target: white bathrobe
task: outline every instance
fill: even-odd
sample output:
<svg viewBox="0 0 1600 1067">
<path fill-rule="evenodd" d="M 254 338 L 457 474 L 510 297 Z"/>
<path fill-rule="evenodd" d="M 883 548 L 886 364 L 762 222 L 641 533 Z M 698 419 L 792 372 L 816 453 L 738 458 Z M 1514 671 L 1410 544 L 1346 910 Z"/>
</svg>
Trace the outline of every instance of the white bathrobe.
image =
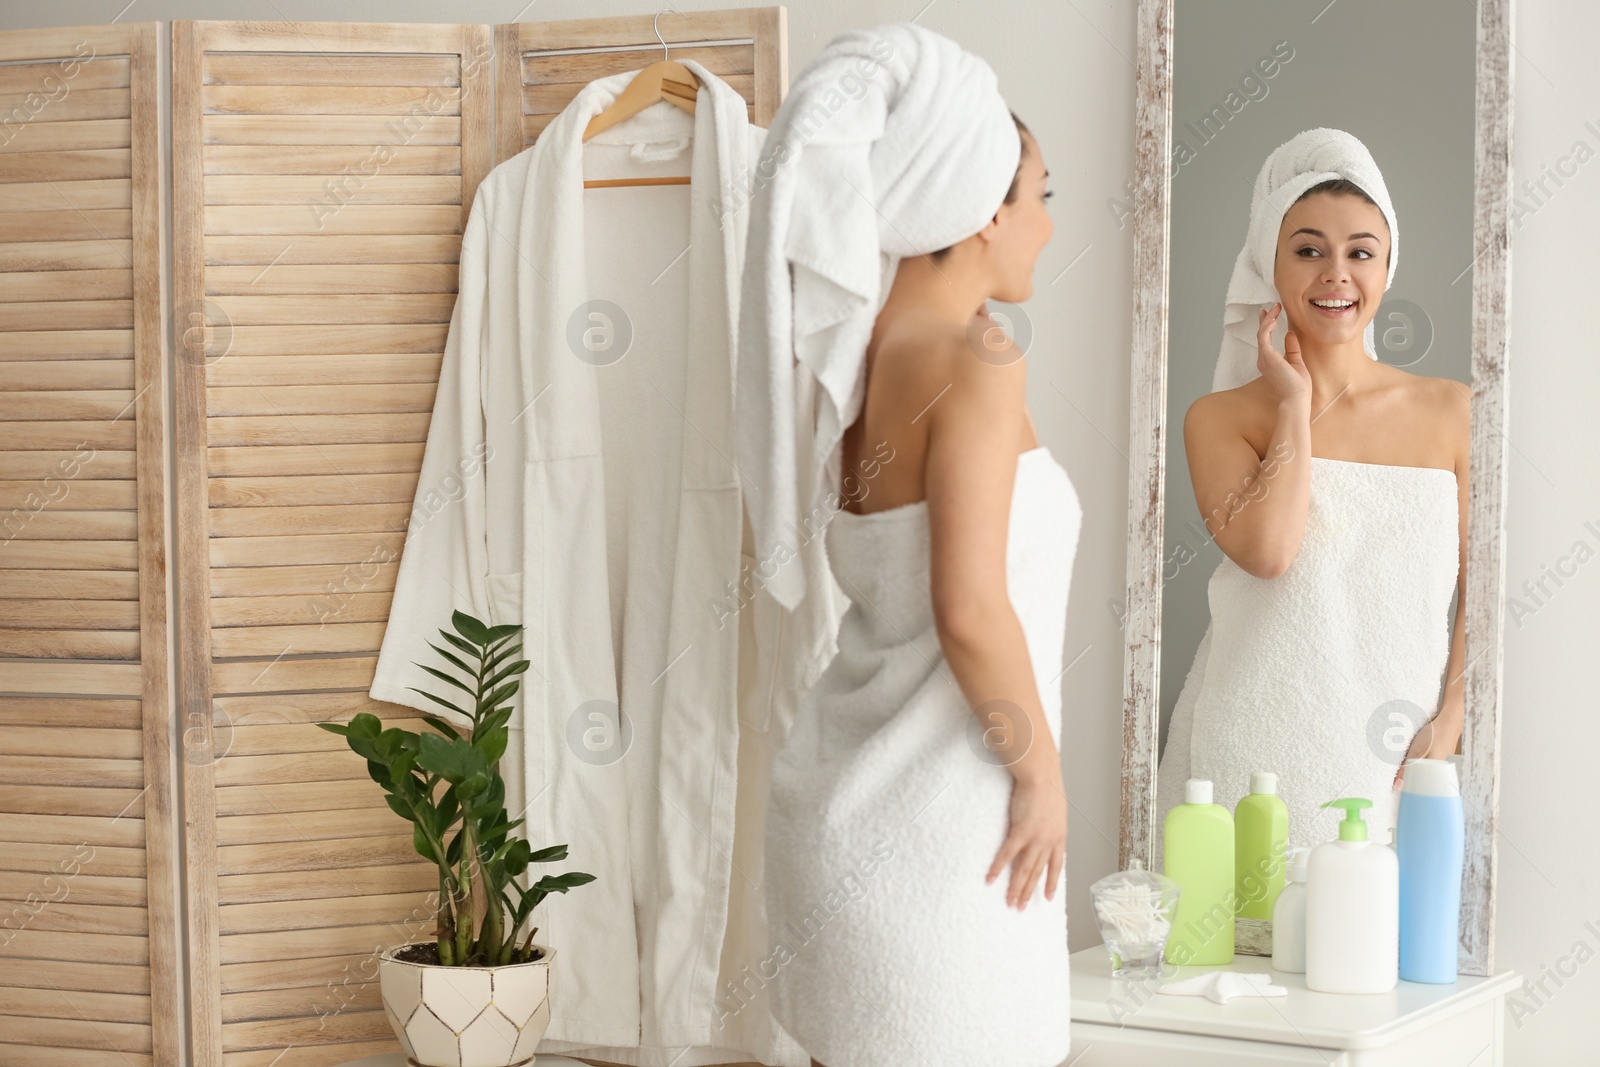
<svg viewBox="0 0 1600 1067">
<path fill-rule="evenodd" d="M 780 745 L 799 696 L 830 659 L 843 600 L 833 585 L 816 591 L 829 610 L 788 617 L 747 578 L 752 560 L 732 442 L 733 364 L 750 172 L 764 138 L 738 93 L 696 63 L 684 61 L 702 80 L 694 116 L 663 102 L 582 144 L 583 127 L 631 81 L 632 71 L 589 83 L 529 149 L 493 168 L 477 190 L 462 241 L 459 289 L 411 520 L 371 697 L 440 713 L 409 686 L 440 692 L 442 685 L 413 664 L 443 665 L 428 645 L 458 607 L 491 623 L 522 622 L 528 660 L 504 766 L 510 812 L 535 848 L 566 843 L 570 858 L 529 873 L 590 872 L 597 881 L 548 898 L 534 913 L 538 942 L 554 948 L 551 1024 L 538 1050 L 661 1067 L 748 1060 L 805 1065 L 797 1045 L 771 1024 L 757 971 L 767 946 L 760 868 L 770 753 Z M 687 174 L 692 185 L 582 190 L 583 179 Z"/>
</svg>

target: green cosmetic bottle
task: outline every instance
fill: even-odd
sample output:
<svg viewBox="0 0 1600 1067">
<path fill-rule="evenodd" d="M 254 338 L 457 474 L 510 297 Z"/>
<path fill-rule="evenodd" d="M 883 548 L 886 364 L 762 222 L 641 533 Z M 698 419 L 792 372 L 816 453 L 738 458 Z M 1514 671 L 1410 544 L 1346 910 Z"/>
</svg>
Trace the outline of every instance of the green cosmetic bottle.
<svg viewBox="0 0 1600 1067">
<path fill-rule="evenodd" d="M 1288 809 L 1277 793 L 1277 775 L 1271 772 L 1254 772 L 1250 778 L 1250 793 L 1237 803 L 1234 814 L 1235 846 L 1235 889 L 1239 903 L 1238 918 L 1271 920 L 1275 901 L 1285 884 L 1288 825 Z"/>
<path fill-rule="evenodd" d="M 1209 780 L 1189 779 L 1186 783 L 1184 804 L 1173 806 L 1163 824 L 1164 874 L 1178 882 L 1180 889 L 1176 913 L 1164 955 L 1166 961 L 1180 966 L 1225 964 L 1233 961 L 1235 940 L 1234 849 L 1234 821 L 1225 808 L 1212 802 L 1212 784 Z"/>
</svg>

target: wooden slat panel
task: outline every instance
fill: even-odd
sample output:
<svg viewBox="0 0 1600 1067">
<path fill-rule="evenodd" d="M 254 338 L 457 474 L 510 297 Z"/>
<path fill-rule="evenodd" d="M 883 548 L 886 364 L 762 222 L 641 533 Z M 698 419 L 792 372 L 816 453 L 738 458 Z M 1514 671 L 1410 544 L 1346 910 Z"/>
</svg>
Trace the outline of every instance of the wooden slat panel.
<svg viewBox="0 0 1600 1067">
<path fill-rule="evenodd" d="M 356 869 L 335 869 L 231 875 L 218 878 L 219 901 L 223 904 L 276 900 L 300 900 L 343 897 L 355 894 L 380 895 L 422 891 L 438 891 L 438 870 L 413 858 L 404 864 Z M 363 795 L 370 796 L 370 788 Z"/>
<path fill-rule="evenodd" d="M 73 866 L 106 877 L 138 878 L 144 875 L 145 862 L 143 848 L 132 849 L 109 846 L 66 845 L 59 843 L 45 844 L 11 844 L 0 856 L 0 869 L 16 872 L 56 873 Z"/>
<path fill-rule="evenodd" d="M 150 996 L 149 972 L 146 968 L 129 966 L 109 966 L 101 963 L 64 960 L 33 960 L 24 968 L 6 968 L 0 975 L 0 990 L 31 989 L 58 990 L 69 993 L 92 992 L 134 996 Z M 8 1052 L 15 1057 L 18 1051 L 13 1047 Z M 29 1065 L 39 1061 L 29 1059 Z M 25 1062 L 18 1059 L 10 1062 Z"/>
<path fill-rule="evenodd" d="M 423 451 L 423 441 L 394 444 L 344 444 L 261 446 L 234 448 L 214 447 L 209 452 L 210 474 L 220 476 L 283 476 L 308 474 L 413 472 L 419 470 Z M 411 373 L 407 357 L 391 357 L 391 365 L 398 364 L 402 375 Z M 439 357 L 423 356 L 434 366 L 436 377 Z M 331 361 L 335 357 L 319 357 Z M 249 357 L 239 357 L 236 363 Z M 281 357 L 291 361 L 295 357 Z"/>
<path fill-rule="evenodd" d="M 385 807 L 340 812 L 274 813 L 262 815 L 224 817 L 218 820 L 218 845 L 234 845 L 280 841 L 318 840 L 334 837 L 363 837 L 392 835 L 400 824 L 393 812 Z M 343 740 L 325 732 L 299 725 L 297 729 L 310 733 L 319 733 L 343 744 Z M 349 921 L 361 918 L 358 910 L 353 913 Z M 236 740 L 244 730 L 234 732 Z"/>
<path fill-rule="evenodd" d="M 0 184 L 0 209 L 8 211 L 25 211 L 68 208 L 87 209 L 125 208 L 131 201 L 131 181 L 125 177 L 89 180 L 10 183 Z"/>
<path fill-rule="evenodd" d="M 56 179 L 62 180 L 85 180 L 129 177 L 131 173 L 131 152 L 127 147 L 45 151 L 33 144 L 33 152 L 0 153 L 0 182 L 17 182 Z"/>
<path fill-rule="evenodd" d="M 0 630 L 102 630 L 106 629 L 137 630 L 140 617 L 137 601 L 85 601 L 20 599 L 0 601 Z"/>
<path fill-rule="evenodd" d="M 331 623 L 323 625 L 219 628 L 213 631 L 212 641 L 215 653 L 220 657 L 269 657 L 291 651 L 296 654 L 364 651 L 380 645 L 385 622 L 369 623 Z"/>
<path fill-rule="evenodd" d="M 142 818 L 101 818 L 47 814 L 14 814 L 7 815 L 6 832 L 9 841 L 44 843 L 68 840 L 94 845 L 112 845 L 120 847 L 139 847 L 143 845 L 145 830 Z M 24 735 L 26 730 L 44 728 L 8 727 L 6 733 L 8 738 Z"/>
<path fill-rule="evenodd" d="M 135 630 L 120 632 L 104 630 L 75 631 L 71 630 L 0 630 L 0 656 L 134 661 L 140 657 L 139 632 Z"/>
<path fill-rule="evenodd" d="M 398 559 L 383 560 L 380 556 L 362 566 L 315 565 L 311 566 L 278 566 L 269 570 L 260 568 L 221 568 L 213 571 L 212 593 L 218 597 L 242 597 L 280 594 L 338 597 L 357 591 L 375 592 L 393 590 L 398 569 Z"/>
<path fill-rule="evenodd" d="M 391 597 L 389 592 L 361 592 L 357 591 L 311 597 L 302 596 L 223 598 L 213 598 L 213 624 L 220 627 L 248 626 L 252 623 L 271 625 L 293 621 L 307 623 L 336 619 L 342 622 L 383 621 L 387 619 Z"/>
<path fill-rule="evenodd" d="M 285 1049 L 270 1048 L 229 1052 L 225 1053 L 221 1062 L 224 1067 L 336 1067 L 382 1054 L 394 1054 L 400 1047 L 392 1034 L 385 1039 L 309 1046 L 296 1046 Z"/>
<path fill-rule="evenodd" d="M 293 961 L 276 961 L 227 965 L 219 970 L 223 992 L 245 995 L 264 992 L 283 992 L 289 995 L 306 996 L 308 990 L 314 996 L 331 986 L 373 981 L 377 974 L 377 961 L 371 951 Z"/>
<path fill-rule="evenodd" d="M 0 554 L 0 574 L 11 568 L 21 568 L 41 572 L 59 568 L 73 574 L 86 570 L 130 571 L 139 568 L 139 546 L 132 542 L 75 540 L 33 541 L 16 539 L 9 542 L 5 552 Z"/>
<path fill-rule="evenodd" d="M 84 150 L 127 149 L 132 145 L 132 125 L 128 119 L 102 119 L 63 123 L 29 123 L 27 146 L 30 152 L 48 152 L 52 153 L 79 152 Z"/>
<path fill-rule="evenodd" d="M 177 368 L 180 588 L 186 627 L 179 676 L 194 694 L 185 727 L 190 866 L 192 1039 L 197 1067 L 319 1067 L 394 1048 L 371 987 L 378 950 L 429 932 L 437 880 L 347 744 L 311 725 L 370 710 L 390 722 L 419 714 L 367 698 L 412 504 L 457 282 L 461 226 L 489 164 L 527 148 L 524 108 L 558 110 L 590 79 L 649 63 L 658 53 L 648 16 L 523 25 L 489 28 L 273 23 L 174 24 L 174 295 L 179 307 L 205 308 L 188 318 Z M 699 59 L 735 85 L 766 120 L 775 111 L 783 82 L 780 10 L 663 14 L 662 30 L 681 56 Z M 510 133 L 493 152 L 488 107 L 491 86 Z M 362 166 L 373 146 L 401 141 L 378 174 Z M 330 1007 L 320 1003 L 339 982 L 357 987 Z"/>
<path fill-rule="evenodd" d="M 22 756 L 0 753 L 0 783 L 17 785 L 46 780 L 56 785 L 95 787 L 99 788 L 142 787 L 144 783 L 144 768 L 141 761 L 93 757 L 50 757 Z"/>
<path fill-rule="evenodd" d="M 212 508 L 211 527 L 213 536 L 258 536 L 274 534 L 329 534 L 404 531 L 411 508 L 410 500 L 378 504 L 270 507 L 228 506 Z"/>
<path fill-rule="evenodd" d="M 54 540 L 81 540 L 134 541 L 137 536 L 137 512 L 61 510 L 71 505 L 92 506 L 87 495 L 92 493 L 94 502 L 114 505 L 133 495 L 133 486 L 129 483 L 88 483 L 91 488 L 75 483 L 68 486 L 62 503 L 48 505 L 50 510 L 37 512 L 27 517 L 26 522 L 9 530 L 14 541 L 49 539 Z M 24 497 L 12 497 L 0 489 L 0 507 L 25 507 Z"/>
<path fill-rule="evenodd" d="M 52 483 L 48 486 L 42 485 L 42 480 L 0 480 L 0 514 L 14 510 L 37 512 L 48 507 L 61 510 L 132 510 L 138 506 L 138 487 L 132 482 L 102 482 L 93 478 L 76 478 L 63 490 Z M 85 470 L 84 474 L 103 474 L 97 470 Z M 56 501 L 51 501 L 51 496 L 56 496 Z"/>
<path fill-rule="evenodd" d="M 104 729 L 121 728 L 139 728 L 141 724 L 141 709 L 139 701 L 110 699 L 76 700 L 53 698 L 0 696 L 0 726 L 48 726 L 54 728 L 70 726 L 86 726 Z"/>
<path fill-rule="evenodd" d="M 416 716 L 366 698 L 413 497 L 457 284 L 460 237 L 474 191 L 490 163 L 489 64 L 463 60 L 489 53 L 489 28 L 312 23 L 286 35 L 280 23 L 179 23 L 174 25 L 174 299 L 204 312 L 189 317 L 177 363 L 180 593 L 192 624 L 180 653 L 180 679 L 196 695 L 185 730 L 190 865 L 192 1041 L 197 1065 L 314 1062 L 322 1049 L 352 1052 L 391 1034 L 383 1017 L 305 979 L 325 963 L 383 948 L 438 879 L 344 740 L 311 725 L 371 709 L 387 718 Z M 242 997 L 262 989 L 277 990 L 270 1009 Z M 382 169 L 369 164 L 382 145 Z"/>
<path fill-rule="evenodd" d="M 149 962 L 147 938 L 93 934 L 73 934 L 23 929 L 12 933 L 6 943 L 7 957 L 23 960 L 68 960 L 118 966 L 146 966 Z M 13 1020 L 7 1019 L 7 1031 L 11 1030 Z"/>
<path fill-rule="evenodd" d="M 227 115 L 207 114 L 202 121 L 204 143 L 217 145 L 273 144 L 282 145 L 337 145 L 376 146 L 389 144 L 397 138 L 394 119 L 378 116 L 317 116 L 313 121 L 298 115 Z M 413 144 L 438 145 L 460 145 L 460 119 L 446 115 L 430 116 L 406 128 L 405 133 Z"/>
<path fill-rule="evenodd" d="M 81 1067 L 88 1060 L 89 1050 L 64 1046 L 50 1047 L 13 1044 L 0 1042 L 0 1056 L 6 1062 L 27 1063 L 29 1067 Z M 151 1055 L 129 1052 L 123 1052 L 117 1056 L 118 1067 L 150 1067 L 156 1062 Z"/>
<path fill-rule="evenodd" d="M 459 116 L 461 112 L 459 88 L 452 86 L 367 85 L 345 82 L 340 84 L 290 85 L 229 85 L 209 83 L 205 89 L 206 114 L 298 116 L 385 116 L 420 114 L 432 122 L 440 116 Z"/>
<path fill-rule="evenodd" d="M 420 443 L 425 441 L 431 413 L 402 412 L 329 416 L 265 416 L 219 417 L 208 420 L 208 433 L 218 446 L 276 445 L 319 446 L 323 444 Z"/>
<path fill-rule="evenodd" d="M 0 451 L 0 480 L 40 482 L 47 477 L 65 478 L 91 472 L 94 478 L 130 480 L 134 478 L 136 452 L 86 449 L 82 452 L 60 450 Z M 71 365 L 65 361 L 57 361 L 56 366 Z M 4 372 L 5 364 L 0 364 L 0 373 Z"/>
<path fill-rule="evenodd" d="M 343 781 L 285 785 L 243 785 L 216 789 L 216 800 L 219 816 L 262 814 L 288 814 L 343 809 L 354 809 L 372 805 L 375 785 L 369 780 L 358 780 L 352 778 Z"/>
<path fill-rule="evenodd" d="M 76 64 L 69 76 L 55 60 L 37 60 L 33 62 L 19 62 L 0 68 L 0 94 L 22 94 L 46 88 L 44 78 L 54 76 L 71 91 L 90 89 L 127 88 L 130 84 L 130 64 L 126 56 L 102 56 L 91 62 Z M 84 55 L 75 50 L 72 55 Z"/>
<path fill-rule="evenodd" d="M 17 690 L 40 694 L 126 696 L 136 696 L 141 693 L 142 677 L 141 665 L 137 663 L 100 663 L 78 662 L 42 663 L 18 661 L 7 665 L 8 684 Z"/>
<path fill-rule="evenodd" d="M 460 86 L 460 65 L 457 57 L 438 55 L 340 55 L 336 57 L 291 54 L 265 55 L 213 52 L 203 58 L 203 77 L 206 85 L 371 86 Z"/>
<path fill-rule="evenodd" d="M 0 593 L 5 593 L 6 597 L 33 598 L 40 600 L 133 600 L 139 596 L 139 571 L 43 571 L 0 571 Z M 108 482 L 100 485 L 129 485 L 131 490 L 131 482 Z M 82 482 L 73 487 L 82 490 Z M 389 588 L 394 590 L 394 582 L 390 581 Z"/>
<path fill-rule="evenodd" d="M 257 1048 L 278 1049 L 315 1041 L 332 1041 L 379 1040 L 386 1035 L 393 1041 L 393 1031 L 383 1011 L 339 1011 L 340 1003 L 330 991 L 321 1015 L 314 1008 L 304 1019 L 266 1020 L 225 1024 L 222 1029 L 226 1047 L 241 1049 Z"/>
<path fill-rule="evenodd" d="M 9 1009 L 20 1015 L 42 1018 L 87 1018 L 106 1021 L 129 1022 L 147 1022 L 150 1018 L 149 997 L 139 995 L 77 991 L 68 996 L 56 990 L 20 989 L 7 989 L 4 996 Z"/>
<path fill-rule="evenodd" d="M 68 360 L 59 358 L 48 361 L 16 361 L 0 362 L 0 389 L 17 390 L 27 389 L 66 390 L 74 389 L 125 390 L 128 396 L 132 395 L 135 371 L 133 361 L 104 359 Z M 121 271 L 64 271 L 60 272 L 39 272 L 29 275 L 4 275 L 10 277 L 48 278 L 52 274 L 56 276 L 101 275 L 124 275 L 123 280 L 131 287 L 131 278 Z"/>
<path fill-rule="evenodd" d="M 124 789 L 100 787 L 82 789 L 60 785 L 0 784 L 0 808 L 11 813 L 58 814 L 80 816 L 143 817 L 143 789 Z"/>
<path fill-rule="evenodd" d="M 257 388 L 211 388 L 207 393 L 211 414 L 215 416 L 286 415 L 319 414 L 431 413 L 434 384 L 356 384 L 336 391 L 325 387 L 283 386 L 269 391 Z M 366 313 L 340 312 L 348 317 L 377 316 L 381 309 L 373 308 Z M 295 298 L 283 297 L 282 302 L 280 313 L 285 313 Z M 425 308 L 416 308 L 406 314 L 422 315 L 431 313 Z M 368 297 L 360 301 L 345 300 L 350 303 L 365 303 L 383 298 Z M 421 304 L 427 297 L 412 297 Z"/>
<path fill-rule="evenodd" d="M 69 871 L 42 875 L 36 872 L 16 872 L 0 870 L 0 899 L 28 902 L 28 906 L 69 898 L 78 904 L 87 905 L 143 909 L 148 901 L 146 882 L 143 877 L 129 878 L 80 873 L 73 874 Z M 10 984 L 30 984 L 9 970 L 0 969 L 0 987 Z M 148 992 L 148 974 L 139 983 L 138 990 Z M 98 988 L 110 991 L 124 991 L 106 986 L 89 985 L 90 989 Z M 107 790 L 83 790 L 82 792 L 111 792 Z"/>
<path fill-rule="evenodd" d="M 17 756 L 75 757 L 86 751 L 94 751 L 95 757 L 136 761 L 141 757 L 142 739 L 138 730 L 82 727 L 66 730 L 53 726 L 33 726 L 9 725 L 5 732 L 7 754 Z M 18 821 L 31 817 L 20 816 L 7 819 L 6 834 L 9 841 L 44 840 L 60 840 L 60 836 L 36 838 L 13 836 L 22 832 L 23 824 Z M 69 820 L 59 823 L 64 830 L 74 827 Z M 132 827 L 131 832 L 142 833 L 142 828 Z M 118 843 L 137 844 L 143 843 L 123 841 Z"/>
<path fill-rule="evenodd" d="M 220 846 L 217 851 L 218 872 L 222 875 L 242 875 L 294 871 L 334 870 L 347 872 L 354 867 L 402 865 L 418 859 L 410 832 L 402 836 L 345 838 L 324 840 Z M 337 760 L 341 764 L 355 763 L 364 769 L 364 763 L 347 753 Z M 246 761 L 277 760 L 286 763 L 296 757 L 246 757 Z M 322 759 L 319 755 L 299 758 L 305 762 Z M 407 825 L 395 816 L 396 828 Z"/>
<path fill-rule="evenodd" d="M 361 565 L 377 560 L 398 560 L 404 541 L 404 535 L 400 533 L 386 534 L 345 534 L 214 538 L 207 547 L 207 554 L 213 567 L 270 567 L 290 559 L 301 564 L 328 564 Z M 13 544 L 11 552 L 20 550 Z"/>
<path fill-rule="evenodd" d="M 115 1056 L 120 1054 L 147 1055 L 151 1052 L 151 1031 L 148 1022 L 144 1024 L 101 1022 L 79 1016 L 68 1018 L 35 1018 L 18 1014 L 8 1015 L 5 1037 L 10 1041 L 25 1045 L 60 1044 L 74 1049 L 91 1050 L 103 1056 Z"/>
</svg>

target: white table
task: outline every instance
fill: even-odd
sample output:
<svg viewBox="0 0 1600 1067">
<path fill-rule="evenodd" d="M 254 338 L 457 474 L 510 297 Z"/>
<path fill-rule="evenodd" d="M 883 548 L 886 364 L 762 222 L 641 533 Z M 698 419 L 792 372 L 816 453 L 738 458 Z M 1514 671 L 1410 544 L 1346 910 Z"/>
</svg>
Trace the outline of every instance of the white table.
<svg viewBox="0 0 1600 1067">
<path fill-rule="evenodd" d="M 1325 1067 L 1496 1067 L 1503 1062 L 1505 996 L 1520 985 L 1520 977 L 1510 970 L 1490 977 L 1461 976 L 1450 986 L 1400 981 L 1390 993 L 1363 995 L 1330 994 L 1307 990 L 1303 975 L 1273 971 L 1269 957 L 1238 955 L 1228 965 L 1177 967 L 1175 979 L 1216 971 L 1265 972 L 1289 994 L 1274 998 L 1238 998 L 1219 1006 L 1203 996 L 1156 994 L 1157 980 L 1148 983 L 1110 978 L 1110 957 L 1102 944 L 1072 954 L 1072 1067 L 1240 1067 L 1273 1064 L 1313 1064 Z"/>
</svg>

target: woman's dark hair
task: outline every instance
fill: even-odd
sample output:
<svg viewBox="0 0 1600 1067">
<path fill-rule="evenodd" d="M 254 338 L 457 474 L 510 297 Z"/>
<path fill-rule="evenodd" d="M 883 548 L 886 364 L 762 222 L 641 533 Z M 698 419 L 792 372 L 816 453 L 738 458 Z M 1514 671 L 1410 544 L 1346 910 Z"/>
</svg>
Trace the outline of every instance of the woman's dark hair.
<svg viewBox="0 0 1600 1067">
<path fill-rule="evenodd" d="M 1011 204 L 1017 199 L 1023 162 L 1028 152 L 1028 138 L 1032 136 L 1031 132 L 1018 116 L 1012 110 L 1011 117 L 1016 125 L 1022 145 L 1017 169 L 1003 201 L 1004 204 Z M 946 256 L 955 245 L 951 245 L 930 254 L 936 262 Z"/>
<path fill-rule="evenodd" d="M 1382 209 L 1370 195 L 1357 184 L 1345 178 L 1336 178 L 1321 182 L 1308 189 L 1297 198 L 1295 204 L 1314 194 L 1321 193 L 1355 196 L 1378 208 L 1382 214 Z M 1389 256 L 1392 252 L 1386 251 L 1386 267 Z"/>
</svg>

